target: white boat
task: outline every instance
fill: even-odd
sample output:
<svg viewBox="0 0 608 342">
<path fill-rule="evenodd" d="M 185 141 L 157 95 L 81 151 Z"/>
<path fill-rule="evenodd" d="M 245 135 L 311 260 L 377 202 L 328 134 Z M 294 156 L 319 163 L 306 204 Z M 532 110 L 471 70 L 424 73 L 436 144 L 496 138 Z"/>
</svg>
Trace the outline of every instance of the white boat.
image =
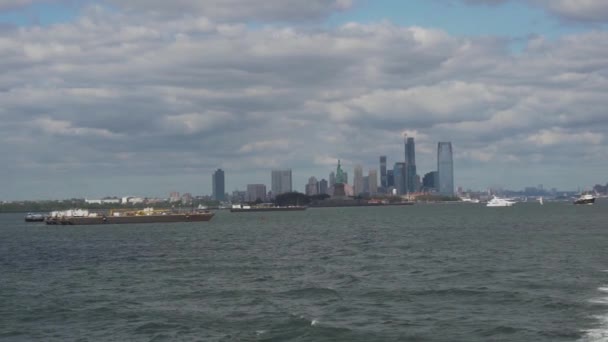
<svg viewBox="0 0 608 342">
<path fill-rule="evenodd" d="M 464 197 L 459 199 L 465 203 L 471 203 L 475 204 L 480 203 L 480 200 L 478 199 L 473 199 L 469 197 Z"/>
<path fill-rule="evenodd" d="M 539 199 L 539 201 L 540 205 L 544 205 L 543 199 L 542 195 Z"/>
<path fill-rule="evenodd" d="M 485 205 L 488 207 L 509 207 L 514 205 L 516 203 L 513 201 L 501 198 L 495 196 Z"/>
<path fill-rule="evenodd" d="M 574 204 L 582 204 L 591 205 L 595 203 L 596 197 L 593 195 L 589 193 L 585 194 L 581 194 L 581 196 L 574 201 Z"/>
</svg>

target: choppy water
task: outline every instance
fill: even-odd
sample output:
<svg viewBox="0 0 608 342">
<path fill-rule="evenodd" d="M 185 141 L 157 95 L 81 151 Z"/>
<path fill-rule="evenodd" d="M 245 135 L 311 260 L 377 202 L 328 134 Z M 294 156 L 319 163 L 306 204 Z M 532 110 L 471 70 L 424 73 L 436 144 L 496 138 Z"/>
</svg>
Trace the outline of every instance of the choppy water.
<svg viewBox="0 0 608 342">
<path fill-rule="evenodd" d="M 529 203 L 510 208 L 490 208 L 469 204 L 376 208 L 333 208 L 291 212 L 233 214 L 221 211 L 211 222 L 196 224 L 54 227 L 22 223 L 23 215 L 0 215 L 0 341 L 462 341 L 608 341 L 608 202 L 586 207 L 554 202 L 543 206 Z"/>
</svg>

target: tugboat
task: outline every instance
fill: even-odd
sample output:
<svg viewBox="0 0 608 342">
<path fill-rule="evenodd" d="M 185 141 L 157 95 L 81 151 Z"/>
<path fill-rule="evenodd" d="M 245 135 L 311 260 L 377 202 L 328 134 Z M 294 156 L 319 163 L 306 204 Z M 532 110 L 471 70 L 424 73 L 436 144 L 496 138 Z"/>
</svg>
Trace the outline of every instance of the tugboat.
<svg viewBox="0 0 608 342">
<path fill-rule="evenodd" d="M 41 214 L 28 213 L 25 217 L 25 222 L 44 222 L 46 217 L 45 215 Z"/>
<path fill-rule="evenodd" d="M 590 194 L 581 194 L 581 196 L 574 201 L 574 204 L 580 204 L 593 205 L 595 202 L 596 198 L 594 195 Z"/>
</svg>

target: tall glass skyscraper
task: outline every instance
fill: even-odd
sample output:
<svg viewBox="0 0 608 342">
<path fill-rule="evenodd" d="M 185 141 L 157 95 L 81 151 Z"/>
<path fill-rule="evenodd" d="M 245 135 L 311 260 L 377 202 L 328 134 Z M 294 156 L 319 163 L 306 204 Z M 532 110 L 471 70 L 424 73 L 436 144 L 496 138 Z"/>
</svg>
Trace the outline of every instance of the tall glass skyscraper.
<svg viewBox="0 0 608 342">
<path fill-rule="evenodd" d="M 406 188 L 407 192 L 414 192 L 418 191 L 417 186 L 417 173 L 415 157 L 415 143 L 413 137 L 410 137 L 405 140 L 405 153 L 406 175 Z"/>
<path fill-rule="evenodd" d="M 388 187 L 387 178 L 387 157 L 385 156 L 380 156 L 380 185 L 381 187 L 386 189 Z"/>
<path fill-rule="evenodd" d="M 406 173 L 406 164 L 402 162 L 398 162 L 394 164 L 393 172 L 394 182 L 394 186 L 397 190 L 397 194 L 402 195 L 407 194 Z"/>
<path fill-rule="evenodd" d="M 438 190 L 441 195 L 452 196 L 454 195 L 454 186 L 453 157 L 452 146 L 451 142 L 438 142 L 437 161 L 438 165 L 437 169 L 438 175 Z"/>
<path fill-rule="evenodd" d="M 225 199 L 225 177 L 223 169 L 219 169 L 214 172 L 214 173 L 212 177 L 212 186 L 213 198 L 218 201 L 224 201 Z"/>
</svg>

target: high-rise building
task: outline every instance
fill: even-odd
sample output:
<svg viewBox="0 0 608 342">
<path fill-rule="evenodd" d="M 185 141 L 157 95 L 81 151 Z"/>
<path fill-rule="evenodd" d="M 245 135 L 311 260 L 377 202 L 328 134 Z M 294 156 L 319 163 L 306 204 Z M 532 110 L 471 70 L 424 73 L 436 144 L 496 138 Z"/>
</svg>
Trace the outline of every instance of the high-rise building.
<svg viewBox="0 0 608 342">
<path fill-rule="evenodd" d="M 413 137 L 405 138 L 405 150 L 406 178 L 406 184 L 407 192 L 418 192 L 417 179 L 417 174 L 415 156 L 415 143 Z"/>
<path fill-rule="evenodd" d="M 454 195 L 454 184 L 453 155 L 452 146 L 451 142 L 438 142 L 437 160 L 438 166 L 437 170 L 438 174 L 438 190 L 441 195 L 452 196 Z"/>
<path fill-rule="evenodd" d="M 325 179 L 321 179 L 323 180 L 319 181 L 319 194 L 329 194 L 329 188 L 328 181 Z"/>
<path fill-rule="evenodd" d="M 387 157 L 385 156 L 380 156 L 380 186 L 384 188 L 388 188 L 387 177 Z"/>
<path fill-rule="evenodd" d="M 395 186 L 394 177 L 394 170 L 387 170 L 387 189 Z"/>
<path fill-rule="evenodd" d="M 329 176 L 329 186 L 334 186 L 336 182 L 336 176 L 335 172 L 332 171 Z"/>
<path fill-rule="evenodd" d="M 258 200 L 265 201 L 266 199 L 266 186 L 263 184 L 248 184 L 247 187 L 247 201 L 250 202 L 254 202 Z"/>
<path fill-rule="evenodd" d="M 369 176 L 363 176 L 363 189 L 362 193 L 369 194 L 370 190 L 369 189 Z"/>
<path fill-rule="evenodd" d="M 179 192 L 171 192 L 169 196 L 169 200 L 171 203 L 175 202 L 179 202 L 181 198 Z"/>
<path fill-rule="evenodd" d="M 348 178 L 348 174 L 347 172 L 343 172 L 344 178 L 344 184 L 349 184 Z"/>
<path fill-rule="evenodd" d="M 437 171 L 433 171 L 424 175 L 423 180 L 423 188 L 427 191 L 437 191 L 438 175 Z"/>
<path fill-rule="evenodd" d="M 271 187 L 272 195 L 275 196 L 285 193 L 292 192 L 292 169 L 286 169 L 284 170 L 272 170 L 271 177 Z"/>
<path fill-rule="evenodd" d="M 308 182 L 305 187 L 305 191 L 306 195 L 311 196 L 319 194 L 319 183 L 315 177 L 310 177 Z"/>
<path fill-rule="evenodd" d="M 354 195 L 356 196 L 364 192 L 363 183 L 363 169 L 361 165 L 356 165 L 354 169 L 354 180 L 353 187 Z"/>
<path fill-rule="evenodd" d="M 406 164 L 402 162 L 398 162 L 394 164 L 393 172 L 394 182 L 394 186 L 397 190 L 397 194 L 402 195 L 407 194 L 406 171 Z"/>
<path fill-rule="evenodd" d="M 213 173 L 212 178 L 212 195 L 215 200 L 220 201 L 224 201 L 225 199 L 225 175 L 223 170 L 222 169 L 218 169 Z"/>
<path fill-rule="evenodd" d="M 369 193 L 372 195 L 376 194 L 378 191 L 378 183 L 377 170 L 370 170 L 368 176 L 369 189 Z"/>
</svg>

